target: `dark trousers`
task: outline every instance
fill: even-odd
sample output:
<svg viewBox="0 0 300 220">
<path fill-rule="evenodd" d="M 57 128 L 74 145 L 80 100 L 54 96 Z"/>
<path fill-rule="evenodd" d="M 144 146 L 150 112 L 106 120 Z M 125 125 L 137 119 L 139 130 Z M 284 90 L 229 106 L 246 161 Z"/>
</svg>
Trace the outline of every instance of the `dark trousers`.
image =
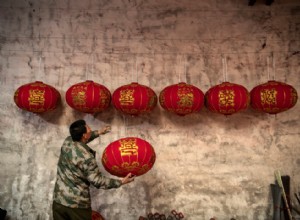
<svg viewBox="0 0 300 220">
<path fill-rule="evenodd" d="M 91 220 L 92 218 L 92 212 L 91 208 L 73 208 L 67 207 L 63 205 L 53 202 L 52 210 L 53 212 L 53 219 L 56 220 Z"/>
</svg>

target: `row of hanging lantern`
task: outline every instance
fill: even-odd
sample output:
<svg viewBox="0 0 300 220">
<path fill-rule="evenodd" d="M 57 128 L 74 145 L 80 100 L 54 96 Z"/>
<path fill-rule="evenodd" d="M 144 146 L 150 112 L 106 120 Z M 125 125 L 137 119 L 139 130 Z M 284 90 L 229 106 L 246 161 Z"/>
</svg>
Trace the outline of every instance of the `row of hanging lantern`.
<svg viewBox="0 0 300 220">
<path fill-rule="evenodd" d="M 199 112 L 205 104 L 210 111 L 228 115 L 238 112 L 245 109 L 249 106 L 251 99 L 251 106 L 255 109 L 272 114 L 275 114 L 287 110 L 295 105 L 297 101 L 297 91 L 291 86 L 284 83 L 273 81 L 268 82 L 257 86 L 249 93 L 245 87 L 234 83 L 224 82 L 209 89 L 205 94 L 198 88 L 192 85 L 185 83 L 180 83 L 168 86 L 161 91 L 159 95 L 159 101 L 161 106 L 166 110 L 179 115 L 186 115 L 195 112 Z M 65 98 L 68 105 L 76 110 L 87 113 L 94 113 L 103 111 L 108 108 L 112 100 L 114 107 L 120 112 L 131 115 L 137 115 L 150 112 L 154 109 L 157 104 L 158 100 L 157 96 L 151 88 L 137 83 L 133 83 L 122 86 L 115 90 L 112 96 L 109 90 L 104 86 L 91 81 L 86 81 L 72 86 L 67 90 Z M 126 137 L 113 142 L 108 145 L 103 152 L 101 162 L 106 171 L 115 176 L 123 177 L 130 173 L 139 176 L 144 174 L 151 170 L 156 160 L 156 156 L 155 151 L 151 144 L 144 140 L 136 137 Z M 36 82 L 24 85 L 17 89 L 14 96 L 14 100 L 18 107 L 25 110 L 39 113 L 49 111 L 55 109 L 61 97 L 58 91 L 53 87 L 41 82 Z"/>
<path fill-rule="evenodd" d="M 266 113 L 275 114 L 285 111 L 293 107 L 296 103 L 298 98 L 297 91 L 291 85 L 273 80 L 255 87 L 249 93 L 244 86 L 228 82 L 224 82 L 218 85 L 212 87 L 204 94 L 199 88 L 183 82 L 168 86 L 161 91 L 158 98 L 154 91 L 149 87 L 137 83 L 133 83 L 117 88 L 112 95 L 106 87 L 89 80 L 73 85 L 67 90 L 65 98 L 68 105 L 74 109 L 86 113 L 95 113 L 103 111 L 108 108 L 112 100 L 114 107 L 119 111 L 125 114 L 132 115 L 137 115 L 151 112 L 157 104 L 158 100 L 161 106 L 166 110 L 181 116 L 200 111 L 204 104 L 210 111 L 226 115 L 230 115 L 246 109 L 251 105 L 252 108 Z M 56 89 L 42 82 L 38 81 L 21 86 L 17 89 L 14 95 L 14 101 L 19 108 L 29 111 L 39 113 L 46 112 L 55 109 L 60 99 L 60 94 Z"/>
</svg>

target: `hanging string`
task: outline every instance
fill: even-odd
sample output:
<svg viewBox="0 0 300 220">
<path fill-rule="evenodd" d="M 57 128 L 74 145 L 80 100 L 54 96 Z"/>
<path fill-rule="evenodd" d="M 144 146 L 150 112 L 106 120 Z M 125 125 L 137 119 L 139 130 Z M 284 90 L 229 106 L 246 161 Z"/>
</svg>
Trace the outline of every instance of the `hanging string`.
<svg viewBox="0 0 300 220">
<path fill-rule="evenodd" d="M 223 73 L 223 79 L 225 83 L 227 80 L 227 62 L 226 57 L 224 58 L 222 58 Z"/>
<path fill-rule="evenodd" d="M 94 80 L 94 52 L 92 55 L 92 76 L 91 80 Z"/>
<path fill-rule="evenodd" d="M 270 79 L 270 71 L 269 64 L 270 66 L 269 61 L 269 57 L 267 57 L 267 70 L 268 78 L 268 82 Z"/>
<path fill-rule="evenodd" d="M 228 71 L 227 68 L 227 59 L 225 56 L 224 60 L 225 64 L 225 83 L 227 80 Z"/>
<path fill-rule="evenodd" d="M 72 61 L 70 61 L 70 65 L 71 71 L 73 74 L 75 73 L 74 66 Z M 71 84 L 71 80 L 67 80 L 68 85 L 70 86 Z"/>
<path fill-rule="evenodd" d="M 134 79 L 134 75 L 133 77 L 135 71 L 133 70 L 135 69 L 134 66 L 136 66 L 136 57 L 135 57 L 132 63 L 131 70 L 131 81 L 132 83 Z"/>
<path fill-rule="evenodd" d="M 61 66 L 63 65 L 60 65 L 60 74 L 59 74 L 61 79 L 60 83 L 60 87 L 63 92 L 63 87 L 64 77 L 64 73 L 65 69 Z M 62 71 L 62 75 L 61 73 Z"/>
<path fill-rule="evenodd" d="M 222 70 L 223 78 L 223 82 L 225 82 L 225 71 L 224 64 L 225 66 L 224 62 L 224 58 L 222 58 Z"/>
<path fill-rule="evenodd" d="M 272 53 L 272 57 L 273 69 L 273 80 L 275 80 L 275 71 L 276 73 L 275 68 L 275 58 L 274 53 Z"/>
<path fill-rule="evenodd" d="M 181 82 L 180 73 L 180 71 L 179 71 L 177 66 L 178 76 L 178 82 Z M 179 60 L 179 65 L 181 65 L 181 56 Z"/>
<path fill-rule="evenodd" d="M 39 66 L 38 75 L 41 79 L 41 55 L 39 58 Z M 40 80 L 39 78 L 38 80 Z"/>
<path fill-rule="evenodd" d="M 135 62 L 136 68 L 136 81 L 138 84 L 138 74 L 139 76 L 138 67 L 138 58 L 136 54 L 136 59 L 135 60 L 136 64 Z"/>
<path fill-rule="evenodd" d="M 184 55 L 185 60 L 184 58 L 185 61 L 184 64 L 184 68 L 185 80 L 186 84 L 187 82 L 187 55 Z"/>
<path fill-rule="evenodd" d="M 38 73 L 36 76 L 34 73 L 34 76 L 35 80 L 39 80 L 39 81 L 41 80 L 36 78 L 37 77 L 41 78 L 41 47 L 40 49 L 41 41 L 40 28 L 40 24 L 38 24 L 38 44 L 39 44 L 37 48 L 38 48 L 37 51 L 38 55 L 36 56 L 39 56 Z M 34 41 L 32 41 L 32 49 L 34 55 L 35 50 Z M 40 13 L 40 8 L 39 6 L 38 13 L 38 17 L 41 18 Z M 24 52 L 26 52 L 25 49 Z"/>
<path fill-rule="evenodd" d="M 118 74 L 119 69 L 117 65 L 117 86 L 121 85 L 120 84 L 119 85 L 120 81 L 121 74 Z"/>
<path fill-rule="evenodd" d="M 111 72 L 110 77 L 111 75 L 110 85 L 110 89 L 112 89 L 113 75 L 113 64 L 114 63 L 110 62 L 110 68 Z"/>
<path fill-rule="evenodd" d="M 85 72 L 86 78 L 87 81 L 88 79 L 88 64 L 86 64 Z"/>
</svg>

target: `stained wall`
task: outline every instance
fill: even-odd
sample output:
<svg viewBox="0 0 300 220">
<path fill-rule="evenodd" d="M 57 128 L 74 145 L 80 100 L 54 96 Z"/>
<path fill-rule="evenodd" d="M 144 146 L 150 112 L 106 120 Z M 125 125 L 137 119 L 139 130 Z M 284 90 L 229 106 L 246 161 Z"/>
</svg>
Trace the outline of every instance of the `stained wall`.
<svg viewBox="0 0 300 220">
<path fill-rule="evenodd" d="M 182 117 L 168 113 L 158 105 L 152 113 L 136 117 L 124 116 L 111 107 L 105 112 L 93 115 L 81 113 L 70 108 L 64 99 L 67 89 L 75 83 L 91 80 L 104 85 L 112 92 L 121 85 L 137 82 L 150 87 L 158 94 L 166 86 L 180 82 L 193 84 L 205 92 L 211 87 L 225 81 L 244 85 L 249 91 L 257 85 L 273 79 L 290 84 L 300 91 L 300 40 L 300 2 L 295 0 L 278 0 L 268 7 L 260 0 L 252 7 L 247 6 L 247 1 L 230 0 L 224 1 L 187 0 L 183 1 L 124 1 L 120 0 L 104 1 L 87 0 L 51 1 L 2 1 L 0 3 L 0 151 L 0 207 L 7 210 L 9 219 L 52 219 L 51 207 L 56 168 L 62 142 L 68 134 L 68 126 L 75 120 L 83 118 L 96 130 L 106 125 L 112 125 L 112 132 L 92 142 L 90 146 L 97 151 L 97 159 L 104 174 L 109 176 L 100 162 L 103 149 L 113 141 L 126 136 L 135 136 L 147 140 L 155 148 L 157 159 L 153 169 L 130 184 L 116 190 L 103 191 L 92 188 L 93 209 L 99 211 L 108 220 L 134 220 L 150 212 L 169 213 L 174 209 L 183 213 L 188 220 L 200 220 L 215 217 L 220 220 L 233 218 L 262 220 L 272 218 L 273 207 L 269 184 L 274 183 L 274 170 L 280 170 L 282 174 L 291 176 L 291 192 L 300 192 L 300 159 L 299 155 L 300 127 L 299 101 L 291 110 L 274 116 L 258 112 L 250 108 L 229 117 L 209 112 L 205 107 L 198 113 Z M 18 109 L 13 100 L 13 94 L 20 85 L 36 81 L 42 81 L 56 88 L 62 96 L 61 103 L 55 111 L 39 115 Z M 224 59 L 228 65 L 225 69 Z"/>
</svg>

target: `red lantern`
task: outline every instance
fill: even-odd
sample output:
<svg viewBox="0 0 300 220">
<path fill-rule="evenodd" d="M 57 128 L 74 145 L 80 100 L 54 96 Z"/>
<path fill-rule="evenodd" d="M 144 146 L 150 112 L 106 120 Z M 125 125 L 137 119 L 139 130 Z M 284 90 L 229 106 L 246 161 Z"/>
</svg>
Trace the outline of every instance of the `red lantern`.
<svg viewBox="0 0 300 220">
<path fill-rule="evenodd" d="M 268 82 L 257 86 L 251 90 L 250 94 L 251 96 L 251 105 L 254 109 L 268 113 L 273 114 L 279 113 L 287 110 L 293 107 L 296 103 L 298 98 L 297 91 L 291 86 L 287 84 L 281 82 L 273 81 L 268 81 Z"/>
<path fill-rule="evenodd" d="M 128 173 L 132 173 L 132 174 L 137 176 L 145 174 L 147 172 L 153 167 L 156 157 L 154 149 L 148 142 L 139 138 L 133 137 L 126 137 L 128 138 L 123 138 L 113 142 L 107 146 L 103 153 L 102 158 L 102 163 L 104 167 L 110 174 L 121 177 L 125 177 Z"/>
<path fill-rule="evenodd" d="M 92 211 L 92 220 L 105 220 L 100 213 L 93 210 Z"/>
<path fill-rule="evenodd" d="M 204 104 L 204 95 L 202 91 L 196 87 L 192 85 L 181 82 L 181 83 L 173 85 L 167 87 L 162 90 L 159 96 L 159 100 L 160 104 L 165 110 L 176 113 L 176 114 L 184 116 L 184 115 L 200 111 Z"/>
<path fill-rule="evenodd" d="M 31 111 L 29 112 L 41 113 L 49 111 L 55 109 L 60 99 L 60 95 L 58 91 L 53 87 L 42 82 L 38 81 L 35 82 L 23 85 L 16 90 L 14 96 L 14 101 L 18 107 L 24 110 Z"/>
<path fill-rule="evenodd" d="M 66 101 L 69 106 L 79 111 L 86 113 L 95 113 L 100 112 L 108 108 L 110 104 L 111 98 L 111 94 L 109 90 L 104 86 L 89 80 L 88 81 L 76 84 L 72 86 L 67 90 L 66 95 Z"/>
<path fill-rule="evenodd" d="M 250 100 L 249 93 L 246 88 L 240 85 L 232 83 L 226 82 L 224 82 L 211 88 L 206 92 L 205 96 L 206 102 L 206 106 L 210 111 L 223 114 L 226 115 L 230 115 L 232 114 L 248 108 Z"/>
<path fill-rule="evenodd" d="M 126 85 L 122 86 L 115 90 L 113 94 L 113 104 L 115 108 L 123 113 L 133 115 L 138 115 L 142 113 L 148 113 L 152 111 L 155 107 L 157 103 L 157 97 L 154 91 L 150 88 L 146 86 L 138 84 L 139 83 L 133 83 Z"/>
</svg>

